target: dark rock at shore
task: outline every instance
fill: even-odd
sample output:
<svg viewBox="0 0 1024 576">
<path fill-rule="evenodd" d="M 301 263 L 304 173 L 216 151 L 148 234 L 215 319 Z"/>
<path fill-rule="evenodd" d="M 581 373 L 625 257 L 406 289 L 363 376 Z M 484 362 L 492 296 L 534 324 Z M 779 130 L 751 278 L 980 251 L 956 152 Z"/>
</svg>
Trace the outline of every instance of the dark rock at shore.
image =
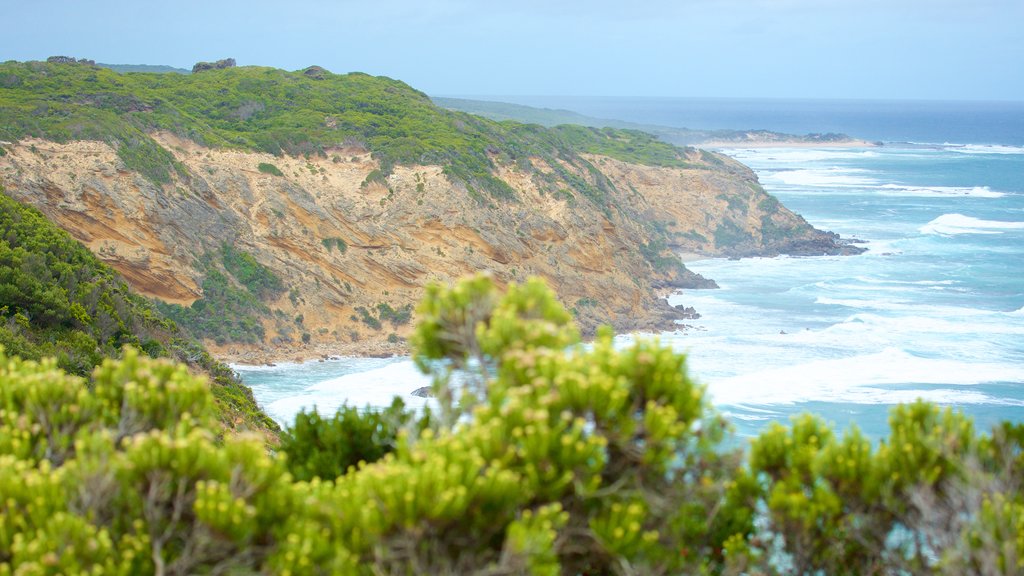
<svg viewBox="0 0 1024 576">
<path fill-rule="evenodd" d="M 674 275 L 671 279 L 663 281 L 656 280 L 652 281 L 652 286 L 657 289 L 663 288 L 680 289 L 718 289 L 719 287 L 716 282 L 688 269 L 683 268 L 681 272 Z"/>
<path fill-rule="evenodd" d="M 731 260 L 748 257 L 772 257 L 780 255 L 799 256 L 815 256 L 856 255 L 864 253 L 867 249 L 856 245 L 867 242 L 856 239 L 843 239 L 838 234 L 831 232 L 822 232 L 812 238 L 797 239 L 775 244 L 768 248 L 742 249 L 727 250 L 725 254 Z"/>
<path fill-rule="evenodd" d="M 431 387 L 421 387 L 411 392 L 411 395 L 414 396 L 424 398 L 432 398 L 434 395 Z"/>
<path fill-rule="evenodd" d="M 689 319 L 697 319 L 701 318 L 701 314 L 700 314 L 692 307 L 688 307 L 681 305 L 675 305 L 674 308 L 680 311 L 684 318 Z"/>
</svg>

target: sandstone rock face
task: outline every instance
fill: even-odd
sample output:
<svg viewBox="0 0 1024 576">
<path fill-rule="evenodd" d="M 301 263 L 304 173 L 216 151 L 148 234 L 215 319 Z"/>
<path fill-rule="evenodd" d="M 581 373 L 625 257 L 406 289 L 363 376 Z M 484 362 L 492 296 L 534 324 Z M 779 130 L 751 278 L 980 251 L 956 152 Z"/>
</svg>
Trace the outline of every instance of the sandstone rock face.
<svg viewBox="0 0 1024 576">
<path fill-rule="evenodd" d="M 501 283 L 520 281 L 534 274 L 546 279 L 587 332 L 606 322 L 621 331 L 670 329 L 693 312 L 670 307 L 662 297 L 673 288 L 714 287 L 713 283 L 673 263 L 669 249 L 708 255 L 776 254 L 794 249 L 811 253 L 841 250 L 832 236 L 816 230 L 762 191 L 750 169 L 719 155 L 690 151 L 693 168 L 661 168 L 632 164 L 600 156 L 586 157 L 613 186 L 606 208 L 596 207 L 589 199 L 567 193 L 551 194 L 519 165 L 500 166 L 496 174 L 516 190 L 516 200 L 489 200 L 450 182 L 439 166 L 400 166 L 383 182 L 365 182 L 378 165 L 364 148 L 351 147 L 328 150 L 325 156 L 291 157 L 205 147 L 164 133 L 155 136 L 189 174 L 161 187 L 126 169 L 111 146 L 98 142 L 56 143 L 30 139 L 4 147 L 9 154 L 0 158 L 0 179 L 10 195 L 37 207 L 120 272 L 141 294 L 187 306 L 202 295 L 202 257 L 226 243 L 248 252 L 283 279 L 287 291 L 268 304 L 266 345 L 244 346 L 230 343 L 211 348 L 226 360 L 254 361 L 338 353 L 400 353 L 410 325 L 372 327 L 358 320 L 358 308 L 374 309 L 381 303 L 397 308 L 418 301 L 427 282 L 449 282 L 465 274 L 488 271 Z M 310 341 L 302 342 L 287 324 L 300 314 Z M 263 163 L 275 165 L 281 177 L 258 169 Z"/>
</svg>

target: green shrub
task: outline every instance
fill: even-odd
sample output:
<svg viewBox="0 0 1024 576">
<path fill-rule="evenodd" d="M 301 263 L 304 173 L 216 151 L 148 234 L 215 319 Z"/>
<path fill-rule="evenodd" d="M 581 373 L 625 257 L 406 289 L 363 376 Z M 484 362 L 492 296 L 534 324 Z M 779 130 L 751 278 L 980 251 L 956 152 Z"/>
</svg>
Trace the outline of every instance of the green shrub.
<svg viewBox="0 0 1024 576">
<path fill-rule="evenodd" d="M 375 330 L 380 330 L 382 327 L 380 320 L 364 307 L 356 307 L 355 310 L 358 314 L 358 319 L 371 328 Z"/>
<path fill-rule="evenodd" d="M 204 295 L 189 306 L 156 302 L 160 311 L 173 320 L 194 337 L 213 340 L 222 345 L 230 342 L 253 343 L 262 342 L 266 336 L 262 320 L 270 316 L 270 310 L 263 301 L 279 297 L 286 289 L 283 281 L 268 268 L 260 263 L 251 255 L 228 244 L 223 244 L 221 249 L 206 255 L 201 264 L 206 273 L 201 285 Z"/>
<path fill-rule="evenodd" d="M 381 410 L 361 409 L 343 405 L 331 418 L 322 417 L 316 410 L 296 414 L 295 423 L 282 434 L 279 450 L 286 455 L 289 471 L 298 480 L 308 481 L 314 478 L 333 480 L 345 474 L 350 468 L 375 462 L 396 449 L 399 431 L 414 421 L 415 413 L 406 410 L 402 400 L 396 397 L 389 408 Z"/>
<path fill-rule="evenodd" d="M 261 299 L 267 299 L 277 297 L 286 290 L 283 281 L 268 268 L 257 261 L 252 255 L 240 250 L 229 244 L 224 244 L 221 249 L 222 257 L 222 262 L 226 270 L 244 287 L 251 293 Z"/>
<path fill-rule="evenodd" d="M 387 186 L 386 174 L 381 169 L 373 169 L 365 178 L 360 187 L 366 187 L 374 183 L 379 184 L 383 186 Z"/>
<path fill-rule="evenodd" d="M 725 220 L 715 227 L 713 235 L 716 248 L 727 248 L 739 246 L 749 243 L 753 240 L 752 235 L 731 220 Z"/>
<path fill-rule="evenodd" d="M 284 176 L 283 172 L 278 168 L 274 165 L 269 163 L 258 163 L 258 170 L 263 173 L 268 174 L 275 176 Z"/>
<path fill-rule="evenodd" d="M 217 439 L 214 401 L 206 382 L 184 368 L 127 350 L 122 361 L 104 361 L 89 384 L 58 369 L 54 363 L 0 358 L 0 573 L 565 574 L 842 574 L 1019 573 L 1024 555 L 1024 425 L 1006 423 L 981 436 L 964 415 L 920 402 L 893 409 L 889 436 L 874 445 L 854 429 L 839 438 L 822 420 L 807 415 L 767 429 L 744 454 L 729 438 L 727 425 L 686 373 L 686 357 L 650 338 L 619 347 L 605 328 L 590 346 L 582 346 L 569 316 L 539 279 L 500 292 L 482 275 L 449 287 L 432 285 L 421 305 L 413 341 L 417 366 L 433 377 L 439 413 L 421 419 L 397 402 L 381 413 L 344 407 L 331 418 L 302 413 L 275 453 L 254 437 L 230 435 Z"/>
<path fill-rule="evenodd" d="M 344 254 L 347 250 L 347 243 L 343 239 L 336 237 L 329 238 L 323 238 L 321 241 L 322 245 L 329 251 L 335 248 L 341 253 Z"/>
<path fill-rule="evenodd" d="M 386 303 L 377 303 L 378 313 L 380 320 L 389 322 L 396 327 L 410 323 L 413 308 L 411 304 L 407 304 L 400 307 L 396 310 Z"/>
</svg>

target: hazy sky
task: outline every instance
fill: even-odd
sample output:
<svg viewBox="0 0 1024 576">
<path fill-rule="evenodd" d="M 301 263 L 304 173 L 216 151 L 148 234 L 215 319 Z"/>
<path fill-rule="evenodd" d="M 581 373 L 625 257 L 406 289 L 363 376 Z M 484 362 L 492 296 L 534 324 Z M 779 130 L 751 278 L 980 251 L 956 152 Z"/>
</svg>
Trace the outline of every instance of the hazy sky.
<svg viewBox="0 0 1024 576">
<path fill-rule="evenodd" d="M 0 44 L 0 60 L 42 59 L 57 54 L 90 58 L 101 62 L 163 64 L 189 68 L 195 61 L 234 57 L 240 65 L 259 64 L 294 70 L 316 63 L 335 72 L 359 71 L 398 78 L 432 95 L 574 95 L 978 99 L 1024 100 L 1024 0 L 522 0 L 515 2 L 478 0 L 296 0 L 290 1 L 0 0 L 4 31 Z"/>
</svg>

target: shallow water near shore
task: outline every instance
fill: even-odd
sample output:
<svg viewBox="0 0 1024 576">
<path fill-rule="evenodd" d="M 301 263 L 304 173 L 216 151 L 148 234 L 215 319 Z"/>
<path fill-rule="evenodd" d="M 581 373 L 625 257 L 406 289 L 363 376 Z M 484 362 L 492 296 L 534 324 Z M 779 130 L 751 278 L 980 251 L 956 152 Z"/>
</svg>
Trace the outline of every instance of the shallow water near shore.
<svg viewBox="0 0 1024 576">
<path fill-rule="evenodd" d="M 766 189 L 817 227 L 866 240 L 869 251 L 861 256 L 690 261 L 686 266 L 718 282 L 721 290 L 687 291 L 670 297 L 670 303 L 695 307 L 703 316 L 687 330 L 659 335 L 663 341 L 688 354 L 690 375 L 706 387 L 716 406 L 730 417 L 740 437 L 754 436 L 772 421 L 785 421 L 794 414 L 810 410 L 842 428 L 855 423 L 871 438 L 886 435 L 888 410 L 895 404 L 921 398 L 966 411 L 983 430 L 999 420 L 1024 420 L 1024 147 L 936 145 L 840 149 L 738 149 L 725 151 L 755 169 Z M 235 367 L 271 416 L 287 425 L 303 407 L 331 411 L 342 403 L 385 407 L 396 393 L 415 406 L 425 402 L 408 394 L 428 382 L 407 359 L 348 359 L 264 368 Z M 621 336 L 618 341 L 625 346 L 632 336 Z"/>
</svg>

